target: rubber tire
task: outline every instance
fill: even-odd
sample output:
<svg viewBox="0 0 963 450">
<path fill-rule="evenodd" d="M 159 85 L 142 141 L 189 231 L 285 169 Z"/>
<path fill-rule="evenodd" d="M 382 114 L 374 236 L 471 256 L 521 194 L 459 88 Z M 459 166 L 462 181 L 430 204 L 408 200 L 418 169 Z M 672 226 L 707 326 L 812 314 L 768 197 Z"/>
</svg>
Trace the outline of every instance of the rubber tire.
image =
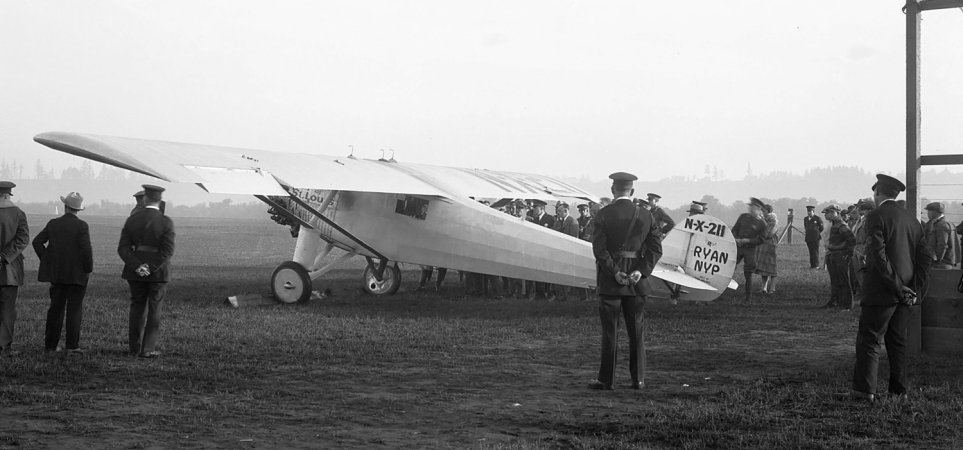
<svg viewBox="0 0 963 450">
<path fill-rule="evenodd" d="M 278 266 L 273 273 L 271 280 L 271 287 L 272 293 L 279 302 L 284 303 L 302 303 L 307 302 L 311 295 L 313 286 L 309 275 L 306 269 L 299 263 L 292 261 L 286 261 Z"/>
<path fill-rule="evenodd" d="M 380 283 L 376 281 L 370 266 L 366 266 L 361 276 L 362 291 L 368 294 L 375 295 L 392 295 L 396 293 L 400 287 L 401 283 L 401 271 L 396 265 L 392 265 L 386 268 L 383 276 L 384 280 Z"/>
</svg>

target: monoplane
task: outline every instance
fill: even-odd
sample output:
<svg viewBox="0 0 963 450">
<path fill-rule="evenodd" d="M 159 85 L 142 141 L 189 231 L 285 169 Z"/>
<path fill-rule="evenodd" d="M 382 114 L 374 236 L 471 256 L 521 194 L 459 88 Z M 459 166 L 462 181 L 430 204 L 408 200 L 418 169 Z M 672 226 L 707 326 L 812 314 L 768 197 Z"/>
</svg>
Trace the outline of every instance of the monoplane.
<svg viewBox="0 0 963 450">
<path fill-rule="evenodd" d="M 589 288 L 596 284 L 595 262 L 590 243 L 531 223 L 480 203 L 477 199 L 521 199 L 599 201 L 594 195 L 559 179 L 533 174 L 405 163 L 383 158 L 377 160 L 298 153 L 289 153 L 50 131 L 36 136 L 34 141 L 60 151 L 174 183 L 194 183 L 210 193 L 252 195 L 268 205 L 275 220 L 290 225 L 297 238 L 292 260 L 280 263 L 271 277 L 271 292 L 282 303 L 305 302 L 311 295 L 313 282 L 348 258 L 360 255 L 368 261 L 362 275 L 362 289 L 376 295 L 394 294 L 401 284 L 400 262 L 569 286 Z M 723 222 L 705 215 L 687 218 L 663 240 L 664 255 L 651 275 L 663 280 L 662 293 L 678 300 L 711 301 L 730 285 L 735 263 L 735 241 Z M 345 253 L 331 261 L 326 258 L 336 247 Z"/>
</svg>

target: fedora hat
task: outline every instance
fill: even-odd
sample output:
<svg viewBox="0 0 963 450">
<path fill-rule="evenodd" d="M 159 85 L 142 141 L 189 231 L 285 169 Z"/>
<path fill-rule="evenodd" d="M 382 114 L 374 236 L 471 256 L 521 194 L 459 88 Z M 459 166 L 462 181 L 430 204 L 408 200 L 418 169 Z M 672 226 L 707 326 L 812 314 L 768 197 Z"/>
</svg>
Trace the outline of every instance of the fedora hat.
<svg viewBox="0 0 963 450">
<path fill-rule="evenodd" d="M 83 205 L 83 198 L 80 193 L 75 192 L 71 192 L 65 196 L 60 197 L 61 201 L 67 206 L 75 210 L 84 210 L 85 208 Z"/>
</svg>

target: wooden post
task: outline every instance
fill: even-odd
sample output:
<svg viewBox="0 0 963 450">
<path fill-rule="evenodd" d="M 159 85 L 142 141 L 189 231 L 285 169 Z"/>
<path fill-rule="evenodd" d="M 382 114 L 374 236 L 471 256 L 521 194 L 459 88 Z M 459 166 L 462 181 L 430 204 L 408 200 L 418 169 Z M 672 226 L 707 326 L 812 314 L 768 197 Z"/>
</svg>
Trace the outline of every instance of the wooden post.
<svg viewBox="0 0 963 450">
<path fill-rule="evenodd" d="M 921 143 L 920 138 L 920 101 L 919 92 L 920 76 L 919 72 L 920 64 L 919 52 L 920 46 L 920 7 L 916 0 L 907 0 L 904 10 L 906 17 L 906 157 L 905 161 L 906 177 L 906 207 L 915 217 L 919 218 L 919 191 Z M 910 316 L 907 333 L 907 349 L 909 354 L 918 355 L 921 350 L 921 316 L 918 308 L 910 308 L 913 312 Z"/>
</svg>

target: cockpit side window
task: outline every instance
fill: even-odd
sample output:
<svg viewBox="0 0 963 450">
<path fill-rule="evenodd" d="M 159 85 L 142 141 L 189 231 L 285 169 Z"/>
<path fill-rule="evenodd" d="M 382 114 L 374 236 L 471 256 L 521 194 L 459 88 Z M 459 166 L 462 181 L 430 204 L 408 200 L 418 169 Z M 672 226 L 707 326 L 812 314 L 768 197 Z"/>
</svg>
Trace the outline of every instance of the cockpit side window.
<svg viewBox="0 0 963 450">
<path fill-rule="evenodd" d="M 429 210 L 429 201 L 425 199 L 409 195 L 405 195 L 404 198 L 397 198 L 395 213 L 404 215 L 421 220 L 425 220 Z"/>
</svg>

